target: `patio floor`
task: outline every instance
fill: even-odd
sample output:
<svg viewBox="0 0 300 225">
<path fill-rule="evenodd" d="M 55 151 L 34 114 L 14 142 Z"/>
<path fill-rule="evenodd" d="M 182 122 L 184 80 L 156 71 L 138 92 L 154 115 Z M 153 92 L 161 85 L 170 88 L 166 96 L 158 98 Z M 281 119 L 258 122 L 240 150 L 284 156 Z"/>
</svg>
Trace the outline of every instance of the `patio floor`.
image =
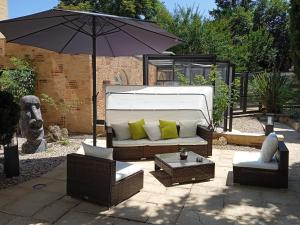
<svg viewBox="0 0 300 225">
<path fill-rule="evenodd" d="M 66 168 L 64 163 L 52 171 L 37 179 L 0 191 L 0 225 L 9 224 L 13 225 L 46 224 L 68 224 L 72 225 L 81 224 L 95 225 L 100 224 L 131 225 L 146 224 L 180 224 L 184 225 L 233 224 L 300 224 L 300 134 L 282 124 L 276 124 L 276 131 L 286 136 L 286 144 L 290 151 L 290 173 L 288 190 L 281 190 L 235 185 L 231 184 L 232 157 L 234 152 L 229 150 L 220 150 L 214 149 L 212 159 L 216 164 L 215 179 L 205 182 L 167 187 L 161 184 L 168 181 L 163 172 L 155 175 L 153 161 L 143 161 L 135 162 L 143 167 L 145 172 L 144 180 L 144 189 L 139 193 L 128 200 L 110 209 L 73 199 L 65 195 Z M 45 188 L 40 186 L 31 187 L 36 184 L 46 184 Z"/>
</svg>

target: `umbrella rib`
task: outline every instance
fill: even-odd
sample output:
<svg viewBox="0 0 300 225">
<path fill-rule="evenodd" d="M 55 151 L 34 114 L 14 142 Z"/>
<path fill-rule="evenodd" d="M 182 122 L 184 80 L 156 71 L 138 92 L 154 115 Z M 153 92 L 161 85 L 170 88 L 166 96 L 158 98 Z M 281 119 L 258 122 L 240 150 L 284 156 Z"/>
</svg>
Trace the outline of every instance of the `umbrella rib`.
<svg viewBox="0 0 300 225">
<path fill-rule="evenodd" d="M 91 34 L 87 31 L 81 27 L 80 30 L 82 30 L 80 32 L 85 34 L 89 36 L 91 36 Z M 76 24 L 72 21 L 68 20 L 67 18 L 63 17 L 66 21 L 68 21 L 72 24 L 77 28 L 79 28 L 80 26 Z M 77 32 L 77 30 L 73 28 L 73 30 L 76 30 Z"/>
<path fill-rule="evenodd" d="M 98 33 L 97 36 L 106 35 L 115 33 L 120 31 L 121 29 L 120 28 L 124 26 L 126 26 L 126 24 L 123 24 L 123 25 L 116 27 L 113 28 L 113 29 L 106 31 L 103 33 Z"/>
<path fill-rule="evenodd" d="M 63 47 L 59 52 L 60 53 L 62 53 L 64 50 L 75 37 L 79 32 L 80 34 L 80 31 L 81 27 L 85 26 L 86 25 L 86 21 L 83 25 L 82 23 L 82 26 L 79 28 L 78 29 L 72 36 L 69 40 Z"/>
<path fill-rule="evenodd" d="M 126 31 L 121 28 L 118 28 L 129 36 L 141 43 L 150 48 L 156 52 L 160 54 L 160 52 L 146 43 L 144 41 L 140 40 L 134 36 L 130 34 L 130 33 Z M 115 25 L 110 22 L 110 21 L 106 21 L 108 22 L 112 25 Z"/>
<path fill-rule="evenodd" d="M 107 42 L 113 56 L 114 58 L 115 56 L 115 55 L 110 43 L 106 36 L 104 34 L 104 37 L 106 41 Z"/>
<path fill-rule="evenodd" d="M 25 35 L 23 35 L 19 37 L 8 40 L 7 42 L 12 42 L 19 39 L 35 34 L 43 31 L 48 30 L 53 28 L 64 24 L 68 22 L 64 22 L 62 23 L 56 24 L 49 27 L 45 28 L 29 33 Z M 78 18 L 74 19 L 72 20 L 75 20 L 80 19 Z"/>
<path fill-rule="evenodd" d="M 64 26 L 71 29 L 75 31 L 79 31 L 73 27 L 69 26 L 70 25 L 63 24 L 63 26 Z M 92 35 L 88 33 L 84 30 L 80 30 L 79 32 L 84 34 L 88 36 L 90 36 Z"/>
<path fill-rule="evenodd" d="M 127 25 L 135 27 L 139 29 L 154 33 L 171 39 L 176 39 L 180 41 L 181 41 L 183 40 L 173 37 L 172 37 L 168 35 L 157 32 L 143 28 L 135 25 L 131 24 L 121 21 L 118 20 L 114 18 L 110 17 L 109 19 L 119 22 L 124 23 L 122 24 L 127 24 Z M 142 20 L 141 22 L 143 22 Z"/>
</svg>

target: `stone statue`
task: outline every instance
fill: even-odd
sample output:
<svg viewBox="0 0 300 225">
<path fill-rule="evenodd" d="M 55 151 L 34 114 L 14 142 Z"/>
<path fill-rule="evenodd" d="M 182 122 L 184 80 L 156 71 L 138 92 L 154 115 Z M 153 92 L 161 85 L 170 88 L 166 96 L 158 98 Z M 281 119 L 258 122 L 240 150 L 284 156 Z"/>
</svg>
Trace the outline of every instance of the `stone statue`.
<svg viewBox="0 0 300 225">
<path fill-rule="evenodd" d="M 37 152 L 45 151 L 47 147 L 47 143 L 45 139 L 44 140 L 44 135 L 43 122 L 40 109 L 40 102 L 39 98 L 33 95 L 29 95 L 21 98 L 20 103 L 21 110 L 20 125 L 21 132 L 22 136 L 28 140 L 22 145 L 22 152 L 29 154 Z"/>
</svg>

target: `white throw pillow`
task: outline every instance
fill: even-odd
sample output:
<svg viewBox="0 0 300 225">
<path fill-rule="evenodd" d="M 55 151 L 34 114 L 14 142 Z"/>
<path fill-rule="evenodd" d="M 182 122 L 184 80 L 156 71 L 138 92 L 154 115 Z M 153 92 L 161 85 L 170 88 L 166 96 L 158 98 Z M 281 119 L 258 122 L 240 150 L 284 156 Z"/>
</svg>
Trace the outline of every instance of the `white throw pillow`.
<svg viewBox="0 0 300 225">
<path fill-rule="evenodd" d="M 131 139 L 131 135 L 129 129 L 128 122 L 125 122 L 121 123 L 111 124 L 111 126 L 113 129 L 115 133 L 117 139 L 120 140 L 126 140 Z"/>
<path fill-rule="evenodd" d="M 89 141 L 85 140 L 87 141 L 82 142 L 83 150 L 84 150 L 84 154 L 90 156 L 107 159 L 113 160 L 113 148 L 105 148 L 97 146 L 93 146 L 93 143 L 88 140 Z"/>
<path fill-rule="evenodd" d="M 180 131 L 179 130 L 179 135 L 181 138 L 194 137 L 198 134 L 196 134 L 197 130 L 197 125 L 199 121 L 195 120 L 182 120 L 184 121 L 179 121 Z"/>
<path fill-rule="evenodd" d="M 262 146 L 261 150 L 260 155 L 261 153 L 260 158 L 263 162 L 270 162 L 272 159 L 277 150 L 278 146 L 278 139 L 276 134 L 274 133 L 270 133 L 265 139 L 262 145 Z"/>
<path fill-rule="evenodd" d="M 146 133 L 148 137 L 151 141 L 156 141 L 161 139 L 161 133 L 159 125 L 159 123 L 147 123 L 143 126 Z"/>
</svg>

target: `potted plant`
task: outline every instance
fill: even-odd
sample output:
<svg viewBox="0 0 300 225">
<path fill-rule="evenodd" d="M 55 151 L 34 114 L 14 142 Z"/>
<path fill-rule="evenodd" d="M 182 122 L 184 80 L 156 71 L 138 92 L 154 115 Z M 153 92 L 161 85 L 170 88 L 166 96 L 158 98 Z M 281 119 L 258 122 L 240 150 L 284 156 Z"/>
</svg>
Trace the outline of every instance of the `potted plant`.
<svg viewBox="0 0 300 225">
<path fill-rule="evenodd" d="M 180 159 L 182 160 L 186 160 L 188 156 L 188 149 L 183 147 L 182 146 L 179 150 L 180 154 Z"/>
<path fill-rule="evenodd" d="M 20 108 L 18 104 L 14 102 L 13 95 L 9 93 L 4 91 L 0 91 L 0 125 L 1 123 L 0 130 L 0 145 L 4 145 L 4 171 L 7 177 L 19 176 L 19 165 L 18 146 L 17 141 L 14 141 L 14 137 L 16 132 L 19 119 L 20 115 Z"/>
</svg>

